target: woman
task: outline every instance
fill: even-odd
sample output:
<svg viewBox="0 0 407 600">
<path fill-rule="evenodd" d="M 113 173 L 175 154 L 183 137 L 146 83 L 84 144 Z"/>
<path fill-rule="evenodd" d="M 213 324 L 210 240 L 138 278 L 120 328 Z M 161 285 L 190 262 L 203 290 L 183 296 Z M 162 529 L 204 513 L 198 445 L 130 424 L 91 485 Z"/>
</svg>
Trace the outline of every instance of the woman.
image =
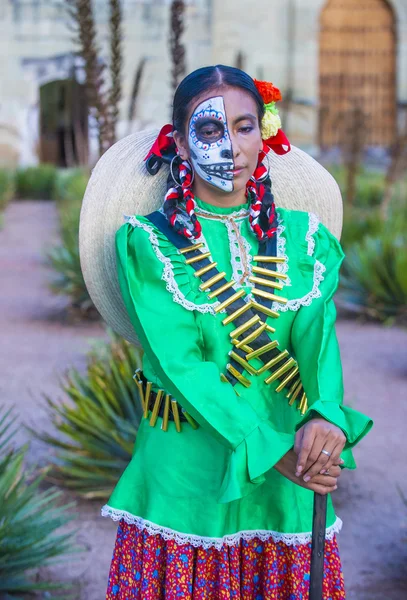
<svg viewBox="0 0 407 600">
<path fill-rule="evenodd" d="M 130 217 L 117 233 L 116 242 L 120 288 L 128 314 L 144 350 L 143 371 L 135 373 L 144 411 L 131 460 L 102 513 L 120 521 L 109 578 L 107 599 L 283 599 L 308 597 L 313 493 L 329 494 L 336 489 L 342 467 L 355 468 L 351 450 L 371 428 L 371 419 L 343 405 L 343 385 L 333 299 L 344 254 L 336 237 L 310 212 L 275 208 L 266 156 L 270 149 L 282 155 L 291 148 L 281 129 L 275 102 L 282 98 L 276 87 L 252 80 L 246 73 L 232 67 L 218 66 L 196 70 L 183 80 L 174 97 L 173 127 L 165 127 L 147 157 L 147 167 L 154 175 L 164 161 L 170 164 L 169 188 L 160 212 Z M 337 600 L 345 597 L 336 537 L 341 524 L 329 498 L 323 598 Z"/>
</svg>

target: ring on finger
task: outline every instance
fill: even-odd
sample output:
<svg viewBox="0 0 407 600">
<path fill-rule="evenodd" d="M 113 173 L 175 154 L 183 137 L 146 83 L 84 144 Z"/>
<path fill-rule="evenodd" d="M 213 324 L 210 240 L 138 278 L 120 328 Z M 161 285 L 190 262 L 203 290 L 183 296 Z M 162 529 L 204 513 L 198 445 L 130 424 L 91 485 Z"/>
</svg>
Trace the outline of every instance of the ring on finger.
<svg viewBox="0 0 407 600">
<path fill-rule="evenodd" d="M 331 454 L 333 454 L 325 449 L 324 449 L 320 452 L 328 456 L 329 457 L 331 457 Z"/>
</svg>

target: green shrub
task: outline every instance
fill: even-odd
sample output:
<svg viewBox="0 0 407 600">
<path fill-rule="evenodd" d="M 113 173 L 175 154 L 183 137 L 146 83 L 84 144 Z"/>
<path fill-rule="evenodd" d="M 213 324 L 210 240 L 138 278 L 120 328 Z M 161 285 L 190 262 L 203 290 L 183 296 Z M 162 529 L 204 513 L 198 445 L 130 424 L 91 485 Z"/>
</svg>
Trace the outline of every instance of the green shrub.
<svg viewBox="0 0 407 600">
<path fill-rule="evenodd" d="M 16 197 L 22 199 L 31 199 L 48 200 L 53 198 L 57 175 L 57 169 L 54 165 L 48 164 L 41 164 L 37 166 L 18 169 L 15 176 L 16 188 Z"/>
<path fill-rule="evenodd" d="M 104 344 L 101 348 L 90 353 L 86 375 L 81 375 L 76 369 L 69 372 L 62 384 L 62 388 L 69 398 L 69 402 L 63 404 L 46 397 L 49 415 L 57 433 L 38 433 L 32 430 L 32 434 L 55 449 L 57 454 L 51 459 L 52 467 L 49 478 L 54 483 L 72 490 L 82 497 L 88 499 L 98 498 L 107 499 L 119 477 L 130 460 L 142 412 L 137 387 L 133 380 L 134 371 L 141 366 L 141 351 L 132 346 L 122 339 L 114 336 L 110 344 Z"/>
<path fill-rule="evenodd" d="M 56 531 L 74 518 L 67 515 L 67 509 L 72 508 L 73 504 L 60 506 L 61 492 L 51 488 L 40 492 L 39 487 L 46 475 L 45 469 L 38 476 L 33 469 L 28 471 L 23 468 L 27 445 L 17 450 L 10 448 L 9 443 L 16 431 L 11 429 L 15 420 L 10 418 L 10 412 L 0 408 L 0 597 L 6 594 L 23 594 L 41 591 L 63 589 L 70 586 L 38 580 L 34 575 L 37 568 L 66 559 L 66 556 L 79 550 L 71 545 L 72 532 L 63 534 Z"/>
<path fill-rule="evenodd" d="M 358 241 L 352 242 L 346 250 L 346 257 L 341 271 L 340 288 L 338 295 L 338 303 L 368 317 L 382 321 L 403 323 L 407 322 L 407 232 L 405 226 L 407 218 L 407 202 L 400 202 L 390 205 L 389 218 L 385 221 L 376 221 L 375 232 L 367 234 Z"/>
<path fill-rule="evenodd" d="M 354 203 L 355 207 L 366 208 L 377 207 L 381 202 L 383 195 L 385 183 L 385 174 L 382 172 L 369 170 L 364 167 L 361 167 L 356 177 L 356 197 Z M 346 171 L 343 166 L 335 165 L 331 165 L 326 167 L 336 180 L 341 190 L 344 199 L 346 196 Z"/>
<path fill-rule="evenodd" d="M 13 174 L 9 171 L 5 169 L 0 169 L 0 211 L 4 210 L 9 202 L 13 197 L 15 189 L 15 185 L 14 178 Z"/>
<path fill-rule="evenodd" d="M 84 196 L 89 177 L 89 172 L 84 169 L 77 168 L 73 169 L 69 169 L 59 172 L 54 187 L 54 198 L 59 202 L 68 202 L 81 203 Z"/>
<path fill-rule="evenodd" d="M 84 317 L 94 317 L 98 315 L 86 287 L 81 269 L 79 251 L 79 222 L 82 199 L 84 195 L 89 175 L 86 171 L 76 169 L 65 172 L 61 172 L 58 176 L 54 191 L 58 209 L 61 243 L 47 252 L 46 256 L 49 266 L 54 270 L 56 275 L 50 286 L 54 293 L 70 297 L 72 310 Z"/>
</svg>

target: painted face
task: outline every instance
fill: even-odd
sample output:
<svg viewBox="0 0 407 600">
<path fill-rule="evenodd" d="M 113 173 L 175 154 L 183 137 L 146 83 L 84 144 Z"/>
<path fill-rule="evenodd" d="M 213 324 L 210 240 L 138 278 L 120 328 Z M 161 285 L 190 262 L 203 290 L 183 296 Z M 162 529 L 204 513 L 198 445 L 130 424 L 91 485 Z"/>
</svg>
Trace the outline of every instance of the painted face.
<svg viewBox="0 0 407 600">
<path fill-rule="evenodd" d="M 189 125 L 189 144 L 191 161 L 195 170 L 200 177 L 212 185 L 226 192 L 233 192 L 233 183 L 234 177 L 233 172 L 234 166 L 232 145 L 227 126 L 225 106 L 222 95 L 204 101 L 197 106 L 191 117 Z"/>
</svg>

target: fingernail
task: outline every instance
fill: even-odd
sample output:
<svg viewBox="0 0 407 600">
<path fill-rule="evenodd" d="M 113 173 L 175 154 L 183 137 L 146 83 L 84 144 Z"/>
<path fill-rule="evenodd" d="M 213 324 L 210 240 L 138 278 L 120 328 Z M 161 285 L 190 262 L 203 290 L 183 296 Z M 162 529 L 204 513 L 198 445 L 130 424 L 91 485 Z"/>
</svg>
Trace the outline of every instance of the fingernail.
<svg viewBox="0 0 407 600">
<path fill-rule="evenodd" d="M 297 471 L 299 473 L 301 473 L 303 469 L 303 467 L 302 466 L 298 466 Z"/>
<path fill-rule="evenodd" d="M 342 458 L 340 461 L 340 464 L 343 464 L 345 462 Z"/>
<path fill-rule="evenodd" d="M 307 475 L 308 476 L 306 476 L 303 478 L 305 482 L 308 482 L 311 478 L 311 477 Z"/>
<path fill-rule="evenodd" d="M 321 469 L 320 474 L 324 474 L 326 471 L 327 470 L 322 470 Z"/>
<path fill-rule="evenodd" d="M 339 486 L 336 486 L 332 489 L 336 490 L 338 487 Z"/>
</svg>

